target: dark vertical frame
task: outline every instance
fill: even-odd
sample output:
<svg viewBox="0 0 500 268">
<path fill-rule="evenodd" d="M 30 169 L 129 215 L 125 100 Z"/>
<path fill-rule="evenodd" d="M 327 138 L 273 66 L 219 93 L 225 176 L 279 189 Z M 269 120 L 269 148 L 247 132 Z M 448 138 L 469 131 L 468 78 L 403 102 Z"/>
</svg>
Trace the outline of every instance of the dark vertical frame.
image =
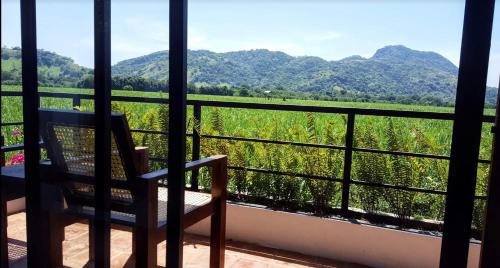
<svg viewBox="0 0 500 268">
<path fill-rule="evenodd" d="M 182 267 L 183 247 L 183 228 L 185 177 L 186 141 L 186 122 L 187 66 L 187 0 L 170 0 L 169 16 L 169 38 L 170 42 L 169 55 L 169 104 L 168 165 L 169 172 L 168 181 L 168 201 L 167 208 L 168 212 L 167 227 L 167 267 Z"/>
<path fill-rule="evenodd" d="M 499 256 L 500 252 L 500 228 L 499 230 L 500 222 L 500 138 L 498 130 L 500 126 L 500 98 L 497 97 L 496 120 L 494 130 L 494 135 L 491 164 L 490 167 L 490 173 L 488 189 L 488 197 L 486 205 L 485 221 L 482 242 L 480 261 L 480 268 L 496 267 L 500 267 L 500 260 Z"/>
<path fill-rule="evenodd" d="M 43 241 L 42 234 L 44 234 L 41 222 L 41 186 L 39 174 L 39 161 L 40 157 L 39 142 L 39 129 L 38 110 L 39 106 L 38 89 L 37 62 L 36 12 L 36 0 L 21 0 L 20 6 L 21 14 L 21 33 L 22 55 L 23 120 L 24 134 L 25 169 L 26 187 L 25 191 L 26 195 L 26 205 L 27 245 L 27 261 L 28 267 L 44 267 L 44 257 L 42 253 Z"/>
<path fill-rule="evenodd" d="M 4 189 L 6 188 L 3 182 L 1 168 L 0 170 L 0 229 L 0 267 L 8 267 L 8 249 L 7 226 L 7 203 L 6 205 L 7 200 L 6 193 Z M 2 122 L 2 118 L 1 113 L 2 109 L 2 105 L 0 105 L 0 147 L 4 146 L 4 141 L 1 130 Z M 4 153 L 0 151 L 0 167 L 4 165 Z M 2 96 L 2 91 L 0 86 L 0 99 Z"/>
<path fill-rule="evenodd" d="M 94 0 L 94 59 L 95 67 L 94 71 L 95 97 L 95 171 L 96 179 L 95 200 L 95 245 L 94 249 L 95 263 L 95 267 L 110 267 L 110 195 L 111 173 L 111 5 L 110 0 Z"/>
<path fill-rule="evenodd" d="M 455 108 L 455 119 L 453 128 L 452 145 L 450 156 L 450 163 L 443 234 L 441 252 L 440 267 L 451 267 L 455 268 L 467 266 L 468 255 L 477 171 L 478 160 L 480 145 L 484 104 L 493 19 L 494 5 L 495 0 L 466 0 L 462 42 Z"/>
</svg>

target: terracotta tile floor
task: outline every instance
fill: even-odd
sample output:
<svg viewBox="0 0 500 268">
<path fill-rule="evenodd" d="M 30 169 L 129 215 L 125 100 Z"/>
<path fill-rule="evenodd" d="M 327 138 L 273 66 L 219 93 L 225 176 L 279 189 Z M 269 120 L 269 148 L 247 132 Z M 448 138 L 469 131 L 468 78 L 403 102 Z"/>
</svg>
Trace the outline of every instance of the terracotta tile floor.
<svg viewBox="0 0 500 268">
<path fill-rule="evenodd" d="M 235 241 L 228 241 L 226 251 L 226 267 L 324 267 L 357 268 L 363 266 L 297 254 L 281 250 L 277 250 Z M 64 263 L 65 267 L 94 267 L 88 260 L 88 226 L 83 223 L 77 223 L 65 228 L 65 239 L 63 243 Z M 9 257 L 11 267 L 26 267 L 26 240 L 25 213 L 20 213 L 8 217 Z M 184 245 L 184 267 L 208 267 L 209 254 L 208 239 L 204 237 L 192 235 L 186 235 Z M 112 267 L 133 267 L 133 260 L 130 256 L 131 252 L 131 233 L 112 229 Z M 160 267 L 165 267 L 165 253 L 166 243 L 162 242 L 158 247 L 158 263 Z"/>
</svg>

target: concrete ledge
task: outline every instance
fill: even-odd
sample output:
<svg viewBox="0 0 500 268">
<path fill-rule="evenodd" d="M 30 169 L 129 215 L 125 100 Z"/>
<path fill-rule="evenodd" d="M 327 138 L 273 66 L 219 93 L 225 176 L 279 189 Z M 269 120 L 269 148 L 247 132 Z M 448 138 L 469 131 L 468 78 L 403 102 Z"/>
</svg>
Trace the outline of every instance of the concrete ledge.
<svg viewBox="0 0 500 268">
<path fill-rule="evenodd" d="M 438 267 L 440 254 L 441 238 L 437 237 L 361 224 L 352 223 L 345 221 L 270 210 L 233 204 L 229 204 L 227 208 L 227 239 L 251 243 L 273 248 L 282 249 L 309 255 L 328 258 L 375 267 Z M 210 219 L 205 220 L 189 228 L 186 232 L 202 235 L 209 235 Z M 477 267 L 479 258 L 480 245 L 471 243 L 468 268 Z"/>
</svg>

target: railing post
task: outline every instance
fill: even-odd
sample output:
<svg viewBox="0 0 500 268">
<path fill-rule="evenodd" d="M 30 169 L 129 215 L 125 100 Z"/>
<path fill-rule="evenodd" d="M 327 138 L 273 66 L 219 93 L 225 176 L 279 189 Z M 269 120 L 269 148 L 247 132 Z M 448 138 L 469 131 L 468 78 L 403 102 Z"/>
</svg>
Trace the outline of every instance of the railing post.
<svg viewBox="0 0 500 268">
<path fill-rule="evenodd" d="M 199 160 L 200 158 L 200 145 L 201 135 L 200 131 L 201 129 L 201 104 L 193 104 L 193 110 L 194 122 L 193 127 L 192 150 L 192 161 Z M 198 168 L 192 171 L 191 184 L 191 191 L 198 191 L 199 189 L 198 180 L 199 172 Z"/>
<path fill-rule="evenodd" d="M 81 100 L 79 95 L 75 95 L 74 97 L 73 95 L 72 102 L 73 102 L 72 105 L 73 109 L 78 106 L 81 106 Z"/>
<path fill-rule="evenodd" d="M 346 146 L 345 152 L 344 163 L 342 188 L 341 211 L 342 216 L 347 217 L 349 216 L 349 198 L 351 179 L 350 177 L 352 164 L 352 159 L 353 145 L 354 133 L 355 113 L 348 113 L 347 123 L 345 141 L 345 148 Z"/>
</svg>

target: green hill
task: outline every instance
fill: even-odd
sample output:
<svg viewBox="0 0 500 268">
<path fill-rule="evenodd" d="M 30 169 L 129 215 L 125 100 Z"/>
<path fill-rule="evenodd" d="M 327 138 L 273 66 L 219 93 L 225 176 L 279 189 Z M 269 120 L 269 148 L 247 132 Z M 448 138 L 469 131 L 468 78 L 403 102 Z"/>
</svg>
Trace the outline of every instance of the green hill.
<svg viewBox="0 0 500 268">
<path fill-rule="evenodd" d="M 283 87 L 290 90 L 306 92 L 320 92 L 324 94 L 330 94 L 334 91 L 350 92 L 358 94 L 411 96 L 415 95 L 420 97 L 427 95 L 449 100 L 454 97 L 458 68 L 445 58 L 437 53 L 412 50 L 403 46 L 388 46 L 377 51 L 373 57 L 367 59 L 359 56 L 353 56 L 337 61 L 327 61 L 317 57 L 293 57 L 282 52 L 275 52 L 261 49 L 257 50 L 222 53 L 217 53 L 201 50 L 188 52 L 188 61 L 189 81 L 193 83 L 215 85 L 226 84 L 236 86 L 247 85 L 251 87 Z M 162 51 L 148 55 L 119 62 L 113 68 L 114 75 L 121 76 L 139 76 L 152 79 L 167 80 L 168 68 L 168 51 Z"/>
<path fill-rule="evenodd" d="M 280 89 L 281 95 L 285 91 L 291 91 L 304 96 L 314 96 L 326 99 L 379 100 L 391 102 L 422 103 L 437 104 L 452 103 L 455 95 L 458 68 L 444 57 L 436 53 L 413 50 L 402 45 L 382 47 L 371 57 L 352 56 L 336 61 L 327 61 L 318 57 L 305 56 L 294 57 L 284 53 L 262 49 L 221 53 L 217 53 L 205 50 L 188 50 L 188 81 L 197 86 L 228 86 L 253 88 L 257 90 L 267 90 Z M 168 51 L 162 51 L 119 62 L 112 67 L 114 88 L 121 88 L 129 84 L 136 90 L 158 90 L 167 86 L 169 62 Z M 72 59 L 43 50 L 39 50 L 39 81 L 42 86 L 92 87 L 92 70 L 75 64 Z M 20 48 L 2 48 L 2 84 L 20 84 Z M 488 87 L 487 96 L 487 105 L 493 105 L 497 94 L 496 89 Z"/>
<path fill-rule="evenodd" d="M 38 50 L 38 66 L 39 84 L 42 86 L 54 86 L 71 87 L 76 85 L 82 78 L 85 74 L 91 74 L 92 70 L 75 64 L 71 58 L 58 55 L 58 54 L 44 50 Z M 1 52 L 1 78 L 2 84 L 21 84 L 21 50 L 19 47 L 9 48 L 2 47 Z"/>
</svg>

